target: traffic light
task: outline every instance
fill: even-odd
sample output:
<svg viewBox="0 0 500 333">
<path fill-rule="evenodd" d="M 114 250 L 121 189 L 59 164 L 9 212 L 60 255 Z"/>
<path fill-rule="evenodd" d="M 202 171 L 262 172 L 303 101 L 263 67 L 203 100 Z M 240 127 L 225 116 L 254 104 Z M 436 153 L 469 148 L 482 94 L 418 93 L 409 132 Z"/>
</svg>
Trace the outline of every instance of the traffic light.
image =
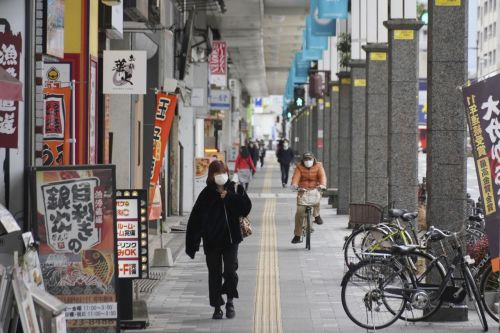
<svg viewBox="0 0 500 333">
<path fill-rule="evenodd" d="M 294 104 L 296 108 L 300 108 L 304 106 L 305 104 L 305 91 L 304 87 L 300 86 L 296 87 L 294 87 Z"/>
</svg>

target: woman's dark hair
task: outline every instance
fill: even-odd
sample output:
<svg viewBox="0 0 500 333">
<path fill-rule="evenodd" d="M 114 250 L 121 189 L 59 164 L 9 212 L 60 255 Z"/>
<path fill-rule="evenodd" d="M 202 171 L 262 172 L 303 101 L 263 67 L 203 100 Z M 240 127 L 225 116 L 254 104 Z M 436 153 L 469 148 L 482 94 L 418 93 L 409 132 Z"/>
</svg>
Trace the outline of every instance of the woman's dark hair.
<svg viewBox="0 0 500 333">
<path fill-rule="evenodd" d="M 210 163 L 208 171 L 207 184 L 211 183 L 215 183 L 214 176 L 216 173 L 219 174 L 224 172 L 229 173 L 228 167 L 227 166 L 223 161 L 217 160 L 215 160 Z"/>
<path fill-rule="evenodd" d="M 246 158 L 249 157 L 250 154 L 248 148 L 246 146 L 242 146 L 240 149 L 240 154 L 242 158 Z"/>
</svg>

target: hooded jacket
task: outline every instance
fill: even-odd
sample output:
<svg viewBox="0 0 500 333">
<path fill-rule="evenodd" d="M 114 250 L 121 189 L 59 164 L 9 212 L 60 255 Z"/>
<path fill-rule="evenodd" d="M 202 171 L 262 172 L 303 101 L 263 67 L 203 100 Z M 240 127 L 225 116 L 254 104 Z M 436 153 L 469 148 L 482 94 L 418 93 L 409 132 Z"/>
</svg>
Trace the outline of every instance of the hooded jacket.
<svg viewBox="0 0 500 333">
<path fill-rule="evenodd" d="M 308 168 L 304 165 L 302 161 L 297 164 L 292 178 L 292 185 L 297 186 L 300 188 L 311 189 L 315 188 L 321 185 L 326 186 L 327 181 L 325 172 L 321 162 L 317 162 L 314 158 L 314 163 L 312 167 Z"/>
<path fill-rule="evenodd" d="M 224 186 L 227 193 L 224 199 L 221 198 L 216 185 L 212 183 L 207 184 L 198 197 L 190 215 L 188 222 L 186 236 L 186 254 L 193 258 L 199 249 L 201 239 L 203 238 L 204 250 L 206 254 L 210 249 L 224 247 L 230 244 L 237 244 L 241 242 L 242 238 L 239 221 L 240 216 L 247 216 L 252 208 L 252 204 L 243 187 L 239 184 L 235 192 L 235 182 L 228 181 Z"/>
</svg>

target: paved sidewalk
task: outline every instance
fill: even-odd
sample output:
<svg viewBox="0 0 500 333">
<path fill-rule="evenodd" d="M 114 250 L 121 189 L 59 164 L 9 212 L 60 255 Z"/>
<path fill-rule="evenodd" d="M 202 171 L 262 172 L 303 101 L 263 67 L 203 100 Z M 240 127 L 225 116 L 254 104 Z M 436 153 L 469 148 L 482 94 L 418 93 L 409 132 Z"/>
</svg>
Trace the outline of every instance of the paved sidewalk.
<svg viewBox="0 0 500 333">
<path fill-rule="evenodd" d="M 191 260 L 184 253 L 180 254 L 174 267 L 165 269 L 167 275 L 147 300 L 150 317 L 150 327 L 145 332 L 254 332 L 254 314 L 257 278 L 263 269 L 258 263 L 260 251 L 277 251 L 277 267 L 279 267 L 279 286 L 270 296 L 280 297 L 278 302 L 281 313 L 282 330 L 275 326 L 268 331 L 263 329 L 254 333 L 269 332 L 361 332 L 365 331 L 352 323 L 344 313 L 340 298 L 340 282 L 344 272 L 342 248 L 344 236 L 351 232 L 345 228 L 347 224 L 347 216 L 340 216 L 324 202 L 321 214 L 325 222 L 323 226 L 315 226 L 315 231 L 312 236 L 312 251 L 305 251 L 303 244 L 295 245 L 291 244 L 295 206 L 294 196 L 289 189 L 282 189 L 279 178 L 279 170 L 270 157 L 266 159 L 267 167 L 259 171 L 249 189 L 253 202 L 253 208 L 250 218 L 254 227 L 254 234 L 248 238 L 240 245 L 239 260 L 239 283 L 240 299 L 235 301 L 236 318 L 232 319 L 214 320 L 210 319 L 213 311 L 208 302 L 208 277 L 203 250 L 197 253 L 195 260 Z M 383 332 L 481 332 L 475 312 L 470 312 L 471 321 L 456 323 L 425 323 L 409 324 L 399 321 Z M 271 242 L 269 247 L 261 247 L 262 220 L 269 222 L 270 210 L 265 208 L 269 200 L 275 200 L 274 220 L 271 226 L 266 224 L 265 231 L 276 229 L 275 243 Z M 266 172 L 272 172 L 272 180 L 269 193 L 262 193 Z M 490 331 L 498 331 L 498 325 L 489 319 Z M 177 236 L 184 237 L 184 233 Z"/>
</svg>

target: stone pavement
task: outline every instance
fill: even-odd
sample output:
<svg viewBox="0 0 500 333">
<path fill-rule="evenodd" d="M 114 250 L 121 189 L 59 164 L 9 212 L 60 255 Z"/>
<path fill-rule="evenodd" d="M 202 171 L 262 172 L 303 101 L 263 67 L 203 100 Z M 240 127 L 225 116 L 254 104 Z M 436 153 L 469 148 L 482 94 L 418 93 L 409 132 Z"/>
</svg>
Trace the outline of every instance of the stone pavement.
<svg viewBox="0 0 500 333">
<path fill-rule="evenodd" d="M 295 204 L 294 194 L 288 189 L 282 189 L 280 184 L 279 169 L 269 153 L 264 170 L 259 170 L 249 189 L 253 202 L 253 208 L 250 216 L 254 229 L 254 234 L 246 239 L 240 246 L 239 259 L 239 283 L 240 299 L 235 301 L 236 315 L 235 319 L 211 320 L 213 310 L 208 304 L 208 276 L 203 251 L 197 253 L 195 260 L 189 259 L 184 253 L 180 254 L 174 267 L 164 269 L 168 273 L 147 300 L 150 318 L 150 327 L 143 332 L 287 332 L 361 332 L 365 331 L 352 323 L 344 313 L 340 298 L 340 284 L 344 271 L 342 248 L 344 236 L 350 232 L 346 228 L 348 216 L 339 216 L 323 202 L 321 214 L 325 222 L 322 226 L 315 226 L 315 231 L 312 235 L 312 251 L 305 251 L 303 244 L 291 245 Z M 481 332 L 475 312 L 470 312 L 471 321 L 462 323 L 424 323 L 408 324 L 400 320 L 383 332 Z M 498 325 L 489 319 L 490 331 L 498 331 Z M 184 233 L 177 236 L 184 237 Z"/>
</svg>

